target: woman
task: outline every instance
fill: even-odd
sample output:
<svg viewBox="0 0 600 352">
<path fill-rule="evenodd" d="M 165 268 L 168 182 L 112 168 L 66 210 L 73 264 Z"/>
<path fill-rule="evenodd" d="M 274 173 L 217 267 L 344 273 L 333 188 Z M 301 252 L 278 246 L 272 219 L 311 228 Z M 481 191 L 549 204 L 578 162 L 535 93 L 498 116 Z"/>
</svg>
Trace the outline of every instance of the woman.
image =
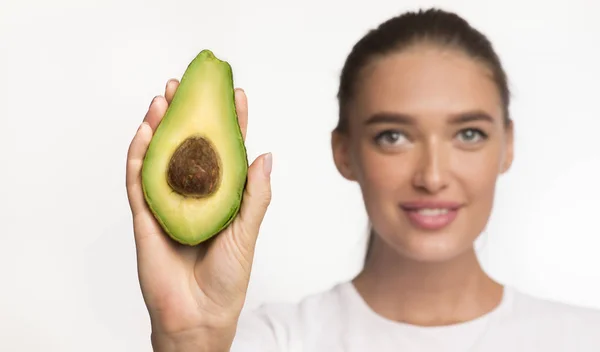
<svg viewBox="0 0 600 352">
<path fill-rule="evenodd" d="M 332 148 L 337 169 L 346 178 L 359 183 L 372 227 L 371 241 L 364 269 L 356 278 L 304 299 L 298 304 L 267 304 L 240 317 L 249 280 L 256 238 L 270 199 L 271 155 L 262 155 L 249 166 L 248 184 L 241 211 L 231 226 L 201 248 L 181 248 L 163 234 L 144 203 L 140 183 L 140 164 L 149 142 L 176 89 L 177 81 L 168 82 L 164 97 L 156 97 L 131 144 L 127 172 L 129 197 L 133 214 L 141 289 L 151 317 L 153 345 L 156 351 L 304 351 L 316 352 L 355 351 L 600 351 L 600 313 L 591 310 L 537 299 L 495 281 L 482 270 L 472 244 L 485 227 L 491 212 L 497 178 L 510 168 L 513 156 L 513 123 L 509 114 L 509 90 L 501 63 L 487 39 L 456 14 L 435 10 L 403 14 L 382 24 L 356 43 L 343 68 L 339 92 L 340 121 L 332 136 Z M 236 91 L 236 104 L 244 136 L 247 123 L 247 101 L 242 89 Z"/>
</svg>

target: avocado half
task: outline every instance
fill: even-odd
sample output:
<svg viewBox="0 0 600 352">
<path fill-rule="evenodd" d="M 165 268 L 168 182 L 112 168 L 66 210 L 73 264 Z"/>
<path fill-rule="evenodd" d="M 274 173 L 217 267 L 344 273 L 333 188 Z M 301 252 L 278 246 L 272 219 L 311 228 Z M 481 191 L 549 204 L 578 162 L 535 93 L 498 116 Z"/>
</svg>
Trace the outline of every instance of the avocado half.
<svg viewBox="0 0 600 352">
<path fill-rule="evenodd" d="M 164 230 L 173 240 L 186 245 L 196 245 L 214 236 L 229 225 L 239 211 L 247 179 L 248 165 L 247 153 L 236 113 L 232 68 L 228 62 L 220 60 L 209 50 L 202 50 L 190 63 L 171 102 L 150 143 L 145 156 L 142 169 L 142 186 L 145 199 L 152 213 Z"/>
</svg>

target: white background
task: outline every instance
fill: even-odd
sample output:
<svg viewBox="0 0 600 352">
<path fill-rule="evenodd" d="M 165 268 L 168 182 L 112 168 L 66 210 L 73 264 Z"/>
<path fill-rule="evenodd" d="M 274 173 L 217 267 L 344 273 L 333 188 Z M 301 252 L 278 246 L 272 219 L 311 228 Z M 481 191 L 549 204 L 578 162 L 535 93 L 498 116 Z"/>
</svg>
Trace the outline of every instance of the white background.
<svg viewBox="0 0 600 352">
<path fill-rule="evenodd" d="M 249 97 L 250 121 L 247 143 L 251 159 L 268 150 L 274 153 L 273 200 L 263 226 L 247 306 L 273 300 L 295 300 L 351 277 L 360 268 L 367 225 L 358 188 L 339 177 L 332 162 L 329 137 L 338 115 L 335 97 L 341 66 L 352 45 L 370 28 L 401 11 L 434 4 L 458 12 L 492 39 L 504 62 L 514 94 L 512 110 L 517 126 L 516 159 L 512 170 L 501 179 L 497 203 L 480 256 L 492 276 L 537 296 L 600 308 L 600 138 L 600 45 L 599 2 L 594 0 L 544 1 L 356 1 L 255 1 L 2 0 L 0 8 L 0 351 L 97 351 L 150 351 L 148 318 L 137 283 L 132 227 L 125 191 L 125 159 L 128 145 L 153 96 L 161 93 L 168 78 L 180 77 L 190 60 L 205 47 L 233 65 L 236 84 L 245 89 Z"/>
</svg>

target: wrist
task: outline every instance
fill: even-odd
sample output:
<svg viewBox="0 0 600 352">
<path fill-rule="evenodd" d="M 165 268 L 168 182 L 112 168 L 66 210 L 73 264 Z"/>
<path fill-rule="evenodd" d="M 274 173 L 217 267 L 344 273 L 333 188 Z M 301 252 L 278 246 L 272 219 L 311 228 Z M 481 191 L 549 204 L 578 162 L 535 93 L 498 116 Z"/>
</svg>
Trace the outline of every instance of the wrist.
<svg viewBox="0 0 600 352">
<path fill-rule="evenodd" d="M 202 328 L 172 333 L 165 333 L 158 331 L 152 331 L 151 338 L 152 347 L 154 352 L 229 352 L 235 333 L 235 327 L 226 329 L 214 329 Z"/>
</svg>

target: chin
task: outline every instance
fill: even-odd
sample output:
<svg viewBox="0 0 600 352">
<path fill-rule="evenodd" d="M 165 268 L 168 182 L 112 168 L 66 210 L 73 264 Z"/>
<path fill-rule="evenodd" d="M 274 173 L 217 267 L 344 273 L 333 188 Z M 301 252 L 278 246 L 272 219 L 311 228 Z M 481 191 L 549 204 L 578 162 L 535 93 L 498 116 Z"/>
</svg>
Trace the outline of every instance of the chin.
<svg viewBox="0 0 600 352">
<path fill-rule="evenodd" d="M 468 231 L 447 230 L 445 231 L 427 232 L 412 228 L 409 229 L 404 228 L 397 230 L 390 233 L 386 236 L 382 234 L 382 239 L 390 248 L 401 256 L 414 261 L 435 263 L 449 261 L 473 250 L 473 245 L 476 237 L 468 236 L 463 235 Z"/>
<path fill-rule="evenodd" d="M 413 260 L 423 262 L 442 262 L 449 261 L 464 254 L 468 251 L 472 250 L 474 242 L 469 239 L 461 238 L 455 234 L 450 233 L 430 234 L 418 234 L 410 234 L 396 243 L 395 248 L 400 254 Z"/>
</svg>

